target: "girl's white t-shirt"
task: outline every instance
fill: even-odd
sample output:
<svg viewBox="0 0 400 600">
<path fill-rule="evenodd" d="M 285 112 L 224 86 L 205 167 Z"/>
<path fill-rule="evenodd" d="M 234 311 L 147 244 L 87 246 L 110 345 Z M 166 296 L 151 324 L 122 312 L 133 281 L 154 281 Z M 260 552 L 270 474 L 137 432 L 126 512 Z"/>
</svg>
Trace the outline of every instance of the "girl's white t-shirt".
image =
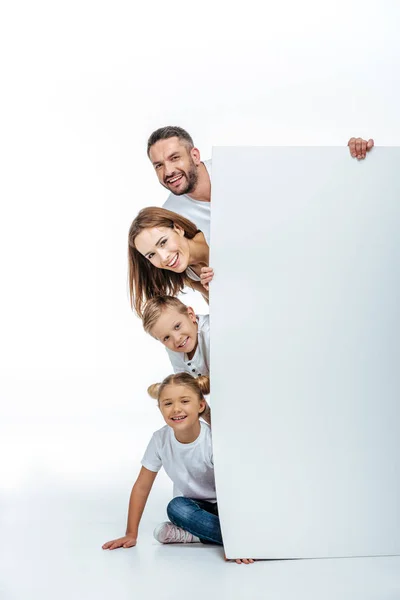
<svg viewBox="0 0 400 600">
<path fill-rule="evenodd" d="M 200 421 L 200 434 L 194 442 L 186 444 L 179 442 L 175 437 L 173 429 L 167 425 L 154 433 L 144 454 L 141 464 L 150 471 L 158 472 L 162 466 L 174 484 L 173 495 L 186 497 L 216 503 L 216 497 L 211 430 L 208 424 Z"/>
<path fill-rule="evenodd" d="M 210 354 L 210 336 L 209 315 L 199 315 L 196 316 L 198 324 L 198 344 L 193 358 L 189 360 L 188 355 L 185 353 L 175 352 L 167 348 L 166 348 L 174 373 L 186 372 L 190 373 L 193 377 L 197 377 L 201 375 L 205 376 L 209 376 Z"/>
</svg>

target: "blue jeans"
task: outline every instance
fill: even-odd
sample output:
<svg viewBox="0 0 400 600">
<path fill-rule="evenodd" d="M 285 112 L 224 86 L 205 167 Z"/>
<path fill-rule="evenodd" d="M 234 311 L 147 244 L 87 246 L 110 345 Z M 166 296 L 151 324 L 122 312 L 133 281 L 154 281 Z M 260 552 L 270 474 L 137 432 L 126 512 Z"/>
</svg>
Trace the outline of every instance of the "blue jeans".
<svg viewBox="0 0 400 600">
<path fill-rule="evenodd" d="M 200 538 L 200 541 L 204 543 L 211 543 L 223 545 L 218 513 L 218 509 L 217 504 L 201 500 L 196 500 L 185 497 L 176 497 L 167 505 L 167 513 L 170 521 L 177 526 Z"/>
</svg>

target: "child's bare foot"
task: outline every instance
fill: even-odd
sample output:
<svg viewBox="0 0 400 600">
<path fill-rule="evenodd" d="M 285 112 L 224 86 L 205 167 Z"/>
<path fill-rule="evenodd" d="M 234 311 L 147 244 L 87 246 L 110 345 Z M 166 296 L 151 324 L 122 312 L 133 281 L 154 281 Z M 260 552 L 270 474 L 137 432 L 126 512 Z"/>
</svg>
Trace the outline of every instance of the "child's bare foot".
<svg viewBox="0 0 400 600">
<path fill-rule="evenodd" d="M 244 558 L 240 559 L 241 558 L 235 559 L 227 559 L 226 555 L 224 553 L 224 557 L 225 561 L 230 562 L 234 561 L 233 560 L 238 564 L 250 564 L 255 562 L 255 560 L 253 559 L 248 559 Z"/>
</svg>

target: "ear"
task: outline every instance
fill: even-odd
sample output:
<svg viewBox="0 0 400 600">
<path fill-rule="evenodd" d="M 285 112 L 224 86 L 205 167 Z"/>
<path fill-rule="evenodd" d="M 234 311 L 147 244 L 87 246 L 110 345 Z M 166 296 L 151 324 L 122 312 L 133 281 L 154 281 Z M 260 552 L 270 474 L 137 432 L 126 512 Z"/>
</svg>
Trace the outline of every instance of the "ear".
<svg viewBox="0 0 400 600">
<path fill-rule="evenodd" d="M 196 323 L 196 315 L 192 307 L 188 306 L 187 308 L 187 312 L 191 321 L 194 323 Z"/>
<path fill-rule="evenodd" d="M 193 148 L 190 150 L 190 154 L 194 163 L 195 163 L 197 167 L 200 163 L 201 162 L 200 157 L 200 152 L 197 148 Z"/>
<path fill-rule="evenodd" d="M 200 405 L 199 410 L 199 417 L 204 412 L 206 407 L 206 403 L 205 400 L 200 400 L 199 405 Z"/>
<path fill-rule="evenodd" d="M 179 225 L 175 223 L 174 224 L 173 228 L 176 233 L 182 237 L 186 236 L 185 235 L 185 232 L 183 228 Z"/>
</svg>

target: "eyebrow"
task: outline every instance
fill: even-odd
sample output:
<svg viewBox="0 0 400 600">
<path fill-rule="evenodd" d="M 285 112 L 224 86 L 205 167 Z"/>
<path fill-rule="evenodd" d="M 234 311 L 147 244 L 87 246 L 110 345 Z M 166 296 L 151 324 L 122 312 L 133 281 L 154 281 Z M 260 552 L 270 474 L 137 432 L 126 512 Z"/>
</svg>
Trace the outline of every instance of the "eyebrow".
<svg viewBox="0 0 400 600">
<path fill-rule="evenodd" d="M 166 235 L 164 235 L 160 237 L 158 241 L 157 241 L 155 245 L 156 247 L 159 246 L 160 243 L 165 236 Z M 148 257 L 146 256 L 152 252 L 153 251 L 151 250 L 144 255 L 146 257 Z"/>
<path fill-rule="evenodd" d="M 190 396 L 186 395 L 181 395 L 183 396 L 179 396 L 180 401 L 182 399 L 190 399 Z M 172 398 L 166 398 L 161 401 L 162 402 L 172 401 Z"/>
<path fill-rule="evenodd" d="M 167 160 L 171 159 L 172 157 L 180 154 L 179 151 L 175 151 L 168 155 Z M 163 163 L 163 161 L 154 161 L 152 162 L 153 166 L 162 165 Z"/>
<path fill-rule="evenodd" d="M 172 322 L 172 328 L 171 326 L 172 330 L 176 325 L 180 323 L 180 320 L 179 320 Z M 162 338 L 167 337 L 165 336 L 170 335 L 169 333 L 165 333 L 160 337 Z"/>
</svg>

